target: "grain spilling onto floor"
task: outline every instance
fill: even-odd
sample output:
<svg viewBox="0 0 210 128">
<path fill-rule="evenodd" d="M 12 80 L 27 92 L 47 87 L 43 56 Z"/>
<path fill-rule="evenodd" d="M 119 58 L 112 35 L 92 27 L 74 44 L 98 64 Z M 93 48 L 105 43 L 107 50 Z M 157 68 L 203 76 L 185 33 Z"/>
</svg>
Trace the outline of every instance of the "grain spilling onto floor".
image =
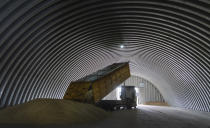
<svg viewBox="0 0 210 128">
<path fill-rule="evenodd" d="M 37 99 L 29 102 L 11 107 L 7 107 L 7 108 L 0 110 L 0 124 L 74 124 L 92 122 L 97 121 L 103 119 L 109 115 L 109 113 L 93 105 L 89 104 L 81 103 L 68 100 L 52 99 Z"/>
</svg>

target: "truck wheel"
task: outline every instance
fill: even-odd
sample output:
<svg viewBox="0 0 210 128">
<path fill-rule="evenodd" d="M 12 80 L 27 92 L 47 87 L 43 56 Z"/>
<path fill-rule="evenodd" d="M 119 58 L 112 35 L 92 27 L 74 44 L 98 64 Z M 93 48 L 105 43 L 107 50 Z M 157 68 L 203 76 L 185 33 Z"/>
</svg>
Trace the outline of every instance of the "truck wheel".
<svg viewBox="0 0 210 128">
<path fill-rule="evenodd" d="M 131 106 L 127 106 L 127 109 L 131 109 L 132 107 Z"/>
</svg>

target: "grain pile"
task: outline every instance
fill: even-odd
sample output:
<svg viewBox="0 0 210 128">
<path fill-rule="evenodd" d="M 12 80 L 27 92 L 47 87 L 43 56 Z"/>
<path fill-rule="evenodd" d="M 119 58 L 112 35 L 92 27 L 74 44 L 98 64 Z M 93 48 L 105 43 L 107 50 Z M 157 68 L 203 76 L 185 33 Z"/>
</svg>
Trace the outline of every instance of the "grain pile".
<svg viewBox="0 0 210 128">
<path fill-rule="evenodd" d="M 105 111 L 99 108 L 94 106 L 95 105 L 81 103 L 68 100 L 48 99 L 37 99 L 32 101 L 12 107 L 9 107 L 2 110 L 0 110 L 0 125 L 3 124 L 45 124 L 80 124 L 100 120 L 108 116 L 110 114 Z"/>
</svg>

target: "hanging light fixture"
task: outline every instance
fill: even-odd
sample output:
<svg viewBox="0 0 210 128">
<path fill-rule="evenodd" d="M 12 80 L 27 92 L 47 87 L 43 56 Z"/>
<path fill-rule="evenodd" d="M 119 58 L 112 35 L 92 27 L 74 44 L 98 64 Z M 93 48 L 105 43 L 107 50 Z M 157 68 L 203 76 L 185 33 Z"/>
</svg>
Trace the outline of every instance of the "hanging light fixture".
<svg viewBox="0 0 210 128">
<path fill-rule="evenodd" d="M 123 47 L 124 49 L 124 45 L 120 45 L 121 50 Z"/>
</svg>

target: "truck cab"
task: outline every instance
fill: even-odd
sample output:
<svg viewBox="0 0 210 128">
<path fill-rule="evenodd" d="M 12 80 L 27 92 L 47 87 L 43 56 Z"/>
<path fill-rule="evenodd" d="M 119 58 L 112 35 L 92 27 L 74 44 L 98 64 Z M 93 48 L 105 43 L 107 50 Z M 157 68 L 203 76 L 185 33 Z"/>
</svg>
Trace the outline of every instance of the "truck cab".
<svg viewBox="0 0 210 128">
<path fill-rule="evenodd" d="M 132 107 L 136 108 L 136 104 L 137 106 L 136 101 L 136 95 L 135 86 L 121 86 L 121 96 L 120 96 L 123 107 L 124 105 L 127 109 L 131 109 Z"/>
</svg>

